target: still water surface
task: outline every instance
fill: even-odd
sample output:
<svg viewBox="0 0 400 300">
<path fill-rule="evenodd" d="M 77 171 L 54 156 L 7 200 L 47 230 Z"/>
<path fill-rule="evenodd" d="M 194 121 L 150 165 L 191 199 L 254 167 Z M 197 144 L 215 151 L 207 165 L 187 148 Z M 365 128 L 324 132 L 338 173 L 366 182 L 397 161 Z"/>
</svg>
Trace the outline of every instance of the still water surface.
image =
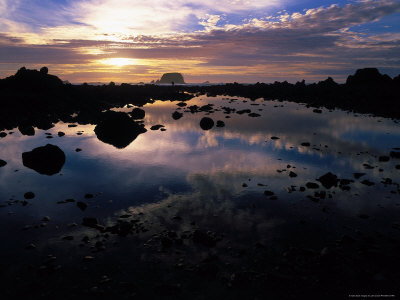
<svg viewBox="0 0 400 300">
<path fill-rule="evenodd" d="M 5 256 L 11 253 L 16 257 L 22 258 L 27 244 L 34 243 L 43 254 L 49 249 L 65 248 L 65 241 L 60 241 L 60 237 L 67 235 L 75 236 L 76 245 L 80 242 L 80 238 L 91 230 L 81 226 L 82 217 L 97 217 L 105 226 L 124 213 L 136 214 L 143 213 L 147 223 L 182 230 L 190 230 L 194 225 L 206 228 L 211 228 L 227 237 L 232 245 L 242 246 L 256 241 L 265 244 L 277 243 L 283 247 L 298 239 L 299 226 L 313 226 L 313 242 L 317 251 L 328 241 L 343 233 L 352 236 L 359 227 L 366 231 L 380 231 L 389 236 L 398 237 L 398 229 L 394 229 L 400 207 L 399 186 L 400 178 L 399 159 L 392 158 L 387 162 L 378 161 L 380 156 L 386 156 L 400 146 L 400 125 L 393 120 L 335 110 L 322 109 L 322 113 L 315 113 L 312 108 L 297 103 L 199 96 L 187 102 L 187 106 L 213 104 L 211 114 L 204 111 L 192 113 L 185 107 L 179 108 L 176 102 L 156 101 L 143 107 L 146 113 L 144 122 L 147 132 L 141 134 L 127 147 L 120 149 L 100 141 L 94 132 L 95 125 L 79 125 L 73 128 L 61 122 L 48 131 L 36 130 L 35 136 L 24 136 L 16 129 L 0 140 L 0 158 L 8 162 L 0 171 L 0 236 L 2 240 L 0 251 Z M 23 166 L 21 154 L 48 143 L 56 145 L 65 152 L 66 161 L 60 173 L 52 176 L 42 175 Z M 346 190 L 337 186 L 326 190 L 316 179 L 330 171 L 340 179 L 353 180 Z M 202 130 L 198 122 L 205 116 L 224 121 L 225 126 Z M 58 204 L 57 202 L 70 198 L 87 203 L 88 207 L 83 212 L 73 203 Z M 238 110 L 249 109 L 260 117 L 251 117 L 246 113 L 224 113 L 223 106 Z M 24 206 L 20 203 L 28 191 L 35 192 L 35 197 Z M 308 182 L 319 183 L 319 189 L 299 191 Z M 166 131 L 149 130 L 155 124 L 164 124 Z M 171 115 L 176 109 L 184 114 L 182 118 L 174 120 Z M 178 215 L 180 220 L 179 224 L 170 225 L 171 220 Z M 264 196 L 264 190 L 272 191 L 276 197 Z M 122 107 L 113 110 L 128 112 L 133 108 Z M 356 180 L 353 173 L 366 173 Z M 91 200 L 83 197 L 88 193 L 95 195 Z M 64 137 L 56 136 L 59 131 L 66 132 Z M 41 221 L 44 216 L 50 216 L 50 221 Z M 290 170 L 295 173 L 296 177 L 289 177 Z M 366 179 L 374 185 L 362 184 Z M 325 196 L 315 195 L 323 190 Z M 23 231 L 24 226 L 33 227 Z M 46 138 L 50 132 L 53 138 Z"/>
</svg>

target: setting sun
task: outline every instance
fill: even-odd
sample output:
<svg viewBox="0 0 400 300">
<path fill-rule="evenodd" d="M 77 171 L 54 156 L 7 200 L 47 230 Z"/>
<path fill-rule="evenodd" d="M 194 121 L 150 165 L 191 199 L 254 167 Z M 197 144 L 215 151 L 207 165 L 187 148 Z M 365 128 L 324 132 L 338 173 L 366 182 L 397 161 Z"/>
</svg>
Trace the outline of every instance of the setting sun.
<svg viewBox="0 0 400 300">
<path fill-rule="evenodd" d="M 131 65 L 137 65 L 139 61 L 138 59 L 124 58 L 110 58 L 106 59 L 100 60 L 100 63 L 107 65 L 113 66 L 120 67 Z"/>
</svg>

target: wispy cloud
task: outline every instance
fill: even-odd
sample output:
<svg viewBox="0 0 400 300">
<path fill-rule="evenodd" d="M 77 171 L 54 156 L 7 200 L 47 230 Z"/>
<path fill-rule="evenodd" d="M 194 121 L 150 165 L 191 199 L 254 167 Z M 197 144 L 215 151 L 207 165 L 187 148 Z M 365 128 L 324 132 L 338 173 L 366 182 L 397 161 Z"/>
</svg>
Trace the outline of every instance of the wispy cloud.
<svg viewBox="0 0 400 300">
<path fill-rule="evenodd" d="M 161 0 L 135 1 L 97 0 L 93 1 L 74 1 L 57 12 L 67 21 L 50 27 L 51 19 L 46 20 L 47 25 L 33 30 L 26 30 L 26 26 L 34 26 L 31 20 L 25 23 L 9 19 L 0 21 L 3 34 L 0 38 L 0 53 L 3 63 L 43 63 L 64 65 L 68 64 L 85 65 L 91 73 L 104 71 L 106 66 L 100 62 L 113 58 L 126 58 L 137 62 L 136 67 L 129 64 L 129 70 L 147 70 L 138 80 L 154 79 L 164 71 L 172 70 L 184 72 L 194 81 L 210 80 L 217 81 L 267 81 L 284 79 L 295 80 L 307 79 L 312 81 L 329 75 L 341 81 L 345 75 L 361 67 L 376 66 L 392 75 L 400 72 L 400 32 L 390 32 L 368 34 L 357 30 L 357 26 L 377 21 L 391 14 L 400 13 L 400 2 L 392 0 L 368 0 L 353 2 L 344 6 L 334 5 L 305 10 L 301 12 L 273 14 L 267 12 L 278 5 L 278 1 L 189 1 L 178 0 L 170 3 Z M 25 1 L 21 0 L 10 6 L 11 1 L 0 0 L 0 11 L 16 10 Z M 250 17 L 250 10 L 266 11 L 263 17 Z M 137 76 L 138 72 L 128 72 L 121 67 L 121 76 Z M 5 30 L 7 22 L 14 26 L 14 31 Z M 233 19 L 232 15 L 248 17 Z"/>
</svg>

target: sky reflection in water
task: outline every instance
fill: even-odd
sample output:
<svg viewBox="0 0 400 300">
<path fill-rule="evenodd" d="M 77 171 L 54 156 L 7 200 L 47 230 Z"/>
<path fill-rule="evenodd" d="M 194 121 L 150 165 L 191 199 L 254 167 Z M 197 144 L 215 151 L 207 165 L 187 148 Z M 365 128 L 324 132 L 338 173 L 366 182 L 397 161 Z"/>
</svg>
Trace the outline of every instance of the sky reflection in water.
<svg viewBox="0 0 400 300">
<path fill-rule="evenodd" d="M 147 213 L 149 220 L 161 215 L 167 220 L 177 214 L 183 215 L 188 219 L 221 227 L 225 231 L 240 233 L 271 232 L 271 228 L 309 216 L 317 222 L 322 222 L 328 217 L 321 213 L 321 209 L 337 212 L 341 217 L 354 216 L 360 213 L 383 214 L 382 207 L 393 208 L 395 211 L 385 210 L 384 216 L 393 215 L 399 207 L 398 186 L 381 184 L 382 178 L 391 178 L 394 183 L 399 182 L 399 171 L 394 168 L 400 161 L 392 159 L 388 162 L 379 162 L 377 157 L 388 154 L 395 147 L 400 147 L 400 127 L 392 120 L 323 109 L 322 114 L 314 113 L 313 109 L 294 103 L 266 101 L 237 98 L 233 100 L 221 97 L 209 98 L 202 96 L 188 101 L 188 106 L 195 104 L 199 106 L 212 103 L 215 110 L 225 105 L 239 110 L 248 108 L 262 116 L 254 118 L 234 113 L 228 115 L 219 110 L 209 115 L 214 121 L 223 120 L 226 126 L 205 131 L 200 128 L 199 122 L 206 112 L 192 114 L 184 108 L 178 110 L 185 113 L 180 120 L 173 120 L 171 116 L 178 107 L 175 102 L 157 102 L 145 105 L 146 116 L 144 122 L 148 131 L 140 135 L 127 148 L 119 149 L 99 141 L 93 131 L 94 125 L 81 125 L 71 128 L 60 122 L 51 131 L 53 139 L 47 139 L 44 131 L 38 129 L 33 137 L 23 136 L 16 130 L 1 140 L 0 158 L 6 160 L 8 164 L 0 169 L 1 183 L 0 194 L 3 204 L 10 198 L 22 200 L 25 192 L 32 191 L 37 195 L 27 206 L 16 204 L 0 208 L 1 223 L 8 224 L 10 231 L 17 230 L 27 224 L 38 223 L 43 216 L 52 216 L 52 226 L 75 222 L 80 225 L 82 216 L 96 216 L 103 220 L 126 211 Z M 60 174 L 52 176 L 41 175 L 22 166 L 21 154 L 48 143 L 59 146 L 66 153 L 66 162 Z M 314 204 L 306 195 L 313 195 L 314 191 L 298 192 L 299 187 L 309 181 L 313 181 L 329 171 L 342 178 L 355 180 L 348 192 L 334 187 L 327 192 L 333 197 Z M 82 213 L 74 204 L 56 204 L 68 198 L 89 202 L 88 208 Z M 274 192 L 279 200 L 270 200 L 262 194 L 266 189 Z M 157 124 L 165 124 L 166 131 L 151 131 L 150 127 Z M 367 173 L 358 181 L 352 177 L 355 172 Z M 359 182 L 366 178 L 376 184 L 369 187 Z M 91 200 L 84 200 L 85 193 L 91 193 L 96 196 Z M 292 169 L 298 176 L 294 178 L 287 176 Z M 374 169 L 365 170 L 364 163 L 370 164 Z M 58 138 L 57 131 L 65 132 L 66 136 Z M 114 109 L 128 112 L 133 108 Z M 310 142 L 310 147 L 300 146 L 305 142 Z M 174 211 L 166 210 L 167 206 L 174 206 Z M 290 191 L 290 186 L 295 186 L 295 191 Z M 83 135 L 77 135 L 77 131 L 83 131 Z M 280 138 L 272 141 L 272 135 Z M 75 148 L 81 148 L 82 152 L 76 152 Z"/>
</svg>

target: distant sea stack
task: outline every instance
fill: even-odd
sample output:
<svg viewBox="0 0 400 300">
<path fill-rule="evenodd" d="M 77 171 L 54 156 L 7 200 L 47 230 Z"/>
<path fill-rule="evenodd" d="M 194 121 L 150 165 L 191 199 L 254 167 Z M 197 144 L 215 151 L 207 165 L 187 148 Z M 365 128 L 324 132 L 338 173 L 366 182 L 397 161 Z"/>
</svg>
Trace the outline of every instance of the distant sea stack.
<svg viewBox="0 0 400 300">
<path fill-rule="evenodd" d="M 185 82 L 182 74 L 180 73 L 164 73 L 161 78 L 157 83 L 165 84 L 169 84 L 173 83 L 178 84 L 185 84 Z"/>
</svg>

